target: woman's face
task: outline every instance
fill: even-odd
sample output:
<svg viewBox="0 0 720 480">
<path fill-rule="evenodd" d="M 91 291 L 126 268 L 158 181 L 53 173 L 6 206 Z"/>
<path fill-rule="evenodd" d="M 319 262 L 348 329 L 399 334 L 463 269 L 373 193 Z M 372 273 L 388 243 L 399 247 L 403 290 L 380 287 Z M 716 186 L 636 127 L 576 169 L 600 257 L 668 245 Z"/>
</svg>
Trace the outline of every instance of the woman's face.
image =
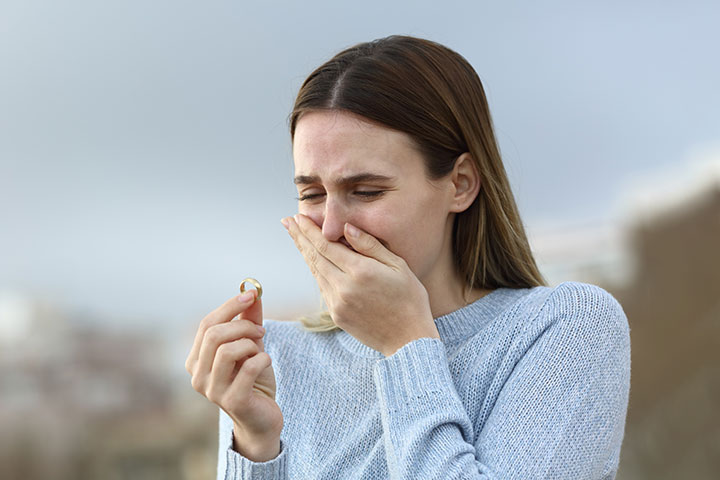
<svg viewBox="0 0 720 480">
<path fill-rule="evenodd" d="M 433 275 L 445 275 L 452 264 L 450 240 L 452 221 L 449 211 L 452 200 L 451 180 L 442 179 L 433 182 L 427 178 L 422 157 L 406 134 L 371 123 L 356 115 L 340 111 L 315 111 L 304 114 L 297 124 L 293 144 L 295 179 L 299 196 L 299 213 L 307 215 L 320 227 L 325 239 L 349 245 L 343 236 L 345 222 L 350 223 L 374 236 L 388 249 L 405 260 L 413 272 L 423 283 Z"/>
</svg>

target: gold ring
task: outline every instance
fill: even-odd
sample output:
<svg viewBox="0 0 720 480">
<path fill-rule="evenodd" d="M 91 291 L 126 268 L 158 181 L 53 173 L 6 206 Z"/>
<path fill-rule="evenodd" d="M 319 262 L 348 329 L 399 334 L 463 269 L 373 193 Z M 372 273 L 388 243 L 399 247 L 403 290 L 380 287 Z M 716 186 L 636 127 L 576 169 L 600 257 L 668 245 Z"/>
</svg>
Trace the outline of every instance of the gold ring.
<svg viewBox="0 0 720 480">
<path fill-rule="evenodd" d="M 262 286 L 256 279 L 249 277 L 242 281 L 239 288 L 241 293 L 245 293 L 245 283 L 247 282 L 252 284 L 255 288 L 257 292 L 257 295 L 256 300 L 260 299 L 262 295 Z"/>
</svg>

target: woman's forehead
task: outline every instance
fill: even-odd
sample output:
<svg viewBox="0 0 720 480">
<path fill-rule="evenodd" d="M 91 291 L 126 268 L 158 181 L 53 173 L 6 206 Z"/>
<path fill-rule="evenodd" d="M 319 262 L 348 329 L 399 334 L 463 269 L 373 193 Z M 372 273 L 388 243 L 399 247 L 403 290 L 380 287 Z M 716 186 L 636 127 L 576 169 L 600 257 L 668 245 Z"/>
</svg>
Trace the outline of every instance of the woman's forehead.
<svg viewBox="0 0 720 480">
<path fill-rule="evenodd" d="M 412 146 L 408 135 L 364 120 L 356 115 L 338 111 L 319 111 L 305 114 L 298 123 L 295 133 L 293 145 L 293 154 L 296 176 L 320 175 L 327 178 L 344 177 L 366 173 L 389 174 L 399 169 L 408 168 L 410 163 L 414 163 L 417 152 Z"/>
</svg>

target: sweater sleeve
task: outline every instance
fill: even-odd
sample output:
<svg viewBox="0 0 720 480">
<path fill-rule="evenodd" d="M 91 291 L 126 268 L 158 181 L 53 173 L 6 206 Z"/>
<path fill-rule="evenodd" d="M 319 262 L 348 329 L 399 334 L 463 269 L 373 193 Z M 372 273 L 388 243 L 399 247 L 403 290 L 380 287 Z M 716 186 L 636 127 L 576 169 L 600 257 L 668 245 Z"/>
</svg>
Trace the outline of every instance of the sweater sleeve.
<svg viewBox="0 0 720 480">
<path fill-rule="evenodd" d="M 520 352 L 484 423 L 473 426 L 452 380 L 444 347 L 439 339 L 423 338 L 411 342 L 376 364 L 375 377 L 379 398 L 388 468 L 392 479 L 431 478 L 464 479 L 611 479 L 615 476 L 623 434 L 629 389 L 629 330 L 624 312 L 614 298 L 598 287 L 576 284 L 561 284 L 548 298 L 536 317 L 526 322 L 527 328 L 512 348 Z"/>
<path fill-rule="evenodd" d="M 233 427 L 232 420 L 223 410 L 219 408 L 219 435 L 217 480 L 287 480 L 287 455 L 286 451 L 287 445 L 281 440 L 279 456 L 266 462 L 253 462 L 233 449 Z"/>
</svg>

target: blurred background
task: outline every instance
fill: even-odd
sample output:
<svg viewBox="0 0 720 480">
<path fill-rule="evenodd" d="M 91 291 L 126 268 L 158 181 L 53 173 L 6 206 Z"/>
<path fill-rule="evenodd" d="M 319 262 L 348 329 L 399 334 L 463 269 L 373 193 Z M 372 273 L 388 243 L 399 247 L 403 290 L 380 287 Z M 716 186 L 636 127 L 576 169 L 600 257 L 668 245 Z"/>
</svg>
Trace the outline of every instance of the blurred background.
<svg viewBox="0 0 720 480">
<path fill-rule="evenodd" d="M 470 60 L 484 83 L 505 165 L 539 265 L 552 286 L 569 279 L 601 285 L 620 301 L 629 319 L 632 339 L 632 382 L 628 418 L 618 479 L 715 478 L 720 468 L 720 187 L 720 29 L 720 5 L 711 1 L 509 2 L 268 1 L 254 2 L 0 0 L 0 479 L 214 479 L 217 454 L 217 409 L 192 389 L 183 365 L 200 319 L 236 292 L 241 279 L 253 275 L 264 284 L 265 318 L 290 319 L 322 305 L 315 283 L 278 219 L 297 211 L 287 117 L 300 84 L 315 67 L 346 46 L 395 33 L 425 37 L 449 46 Z"/>
</svg>

